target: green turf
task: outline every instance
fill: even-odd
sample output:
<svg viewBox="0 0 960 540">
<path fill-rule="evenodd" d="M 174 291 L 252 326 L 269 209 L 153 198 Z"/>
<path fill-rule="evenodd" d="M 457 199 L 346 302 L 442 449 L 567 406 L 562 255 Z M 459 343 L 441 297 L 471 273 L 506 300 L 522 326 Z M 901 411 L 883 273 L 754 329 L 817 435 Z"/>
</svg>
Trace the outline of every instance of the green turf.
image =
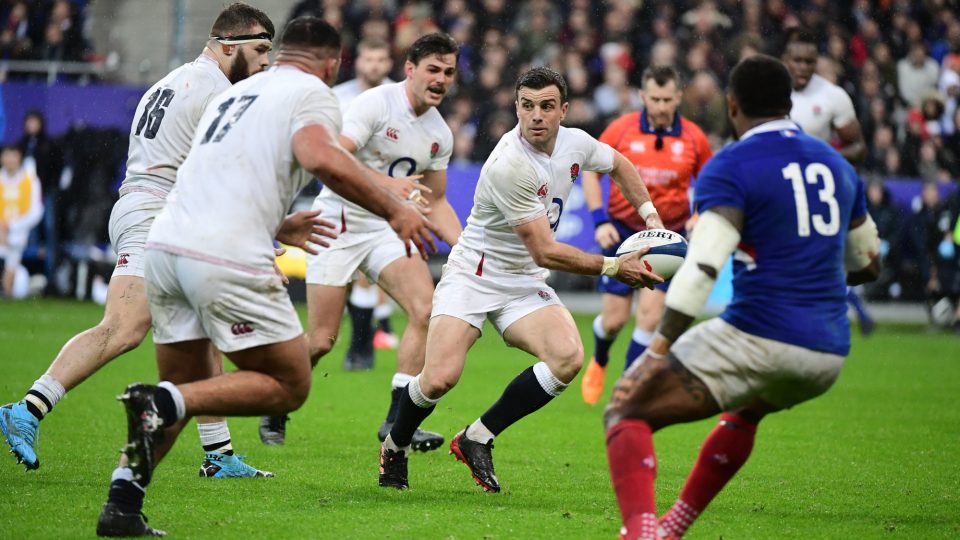
<svg viewBox="0 0 960 540">
<path fill-rule="evenodd" d="M 286 447 L 264 447 L 258 442 L 255 418 L 230 421 L 235 447 L 255 465 L 277 473 L 273 480 L 211 480 L 196 477 L 201 457 L 195 430 L 191 425 L 156 475 L 144 508 L 152 523 L 178 538 L 259 538 L 263 537 L 472 539 L 615 538 L 620 521 L 606 469 L 599 407 L 586 407 L 579 398 L 579 381 L 547 408 L 514 426 L 496 441 L 496 466 L 505 491 L 497 495 L 485 494 L 471 482 L 467 469 L 442 450 L 410 459 L 411 490 L 402 493 L 377 487 L 377 428 L 386 412 L 393 354 L 381 354 L 374 372 L 348 373 L 341 371 L 342 344 L 316 369 L 311 397 L 289 424 Z M 871 339 L 855 339 L 853 353 L 838 384 L 825 397 L 763 421 L 752 460 L 693 528 L 687 538 L 960 538 L 960 338 L 909 327 L 880 328 Z M 126 430 L 121 405 L 113 399 L 129 381 L 156 379 L 149 344 L 125 355 L 72 392 L 41 426 L 40 469 L 26 474 L 10 455 L 0 455 L 0 538 L 90 538 Z M 47 301 L 0 304 L 0 402 L 19 399 L 69 337 L 99 320 L 101 308 L 87 304 Z M 425 426 L 450 436 L 479 415 L 532 359 L 503 345 L 489 330 L 471 353 L 461 384 L 443 400 Z M 672 503 L 712 421 L 666 429 L 655 437 L 661 466 L 657 490 L 661 511 Z M 590 350 L 589 318 L 577 318 Z M 621 339 L 612 356 L 619 359 L 626 344 Z"/>
</svg>

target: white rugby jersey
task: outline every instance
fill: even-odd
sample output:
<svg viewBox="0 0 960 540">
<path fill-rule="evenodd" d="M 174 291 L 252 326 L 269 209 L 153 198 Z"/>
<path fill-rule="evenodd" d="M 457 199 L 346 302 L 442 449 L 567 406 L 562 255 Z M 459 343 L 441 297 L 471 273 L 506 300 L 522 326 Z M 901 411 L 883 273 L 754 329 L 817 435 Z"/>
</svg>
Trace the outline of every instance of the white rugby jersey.
<svg viewBox="0 0 960 540">
<path fill-rule="evenodd" d="M 452 153 L 453 143 L 452 133 L 437 109 L 433 107 L 417 117 L 405 92 L 405 81 L 378 86 L 366 91 L 354 100 L 344 116 L 342 135 L 353 141 L 357 147 L 356 158 L 366 166 L 392 177 L 402 177 L 420 173 L 426 170 L 446 170 Z M 323 189 L 317 199 L 328 209 L 332 204 L 337 207 L 339 216 L 327 216 L 328 219 L 341 218 L 341 232 L 371 232 L 390 228 L 384 219 L 349 201 L 329 189 Z"/>
<path fill-rule="evenodd" d="M 337 101 L 329 87 L 318 78 L 293 67 L 280 65 L 246 79 L 224 92 L 211 103 L 199 122 L 188 157 L 179 170 L 176 184 L 150 231 L 147 247 L 211 262 L 232 264 L 240 269 L 272 272 L 274 257 L 273 241 L 296 195 L 312 179 L 298 165 L 292 151 L 292 137 L 300 128 L 315 124 L 323 125 L 334 135 L 339 131 L 341 119 Z"/>
<path fill-rule="evenodd" d="M 809 135 L 829 143 L 832 138 L 832 131 L 848 124 L 857 118 L 851 98 L 841 87 L 831 83 L 817 74 L 813 74 L 807 86 L 801 91 L 794 90 L 791 95 L 792 103 L 790 118 L 796 123 Z"/>
<path fill-rule="evenodd" d="M 126 177 L 121 187 L 121 194 L 133 190 L 149 191 L 162 197 L 169 193 L 175 182 L 178 170 L 188 153 L 198 123 L 207 105 L 218 95 L 232 85 L 220 69 L 216 61 L 202 54 L 197 59 L 174 70 L 150 88 L 140 100 L 131 126 Z"/>
<path fill-rule="evenodd" d="M 562 217 L 568 195 L 581 170 L 605 173 L 613 169 L 615 155 L 613 149 L 579 129 L 560 127 L 553 155 L 542 154 L 521 137 L 519 125 L 503 136 L 483 166 L 477 186 L 472 210 L 458 244 L 452 250 L 450 260 L 457 266 L 466 267 L 480 275 L 486 270 L 519 274 L 546 275 L 546 271 L 538 266 L 513 228 L 544 216 L 548 219 L 554 234 Z"/>
</svg>

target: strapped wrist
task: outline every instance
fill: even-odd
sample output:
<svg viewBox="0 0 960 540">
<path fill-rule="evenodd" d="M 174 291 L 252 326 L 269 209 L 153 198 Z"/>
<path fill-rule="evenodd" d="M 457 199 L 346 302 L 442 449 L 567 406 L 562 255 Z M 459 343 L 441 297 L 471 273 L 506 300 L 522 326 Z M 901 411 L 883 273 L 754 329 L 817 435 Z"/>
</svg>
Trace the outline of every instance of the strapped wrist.
<svg viewBox="0 0 960 540">
<path fill-rule="evenodd" d="M 651 201 L 646 201 L 638 208 L 638 212 L 642 219 L 646 220 L 650 215 L 658 213 L 655 207 Z"/>
<path fill-rule="evenodd" d="M 616 257 L 604 257 L 601 271 L 601 275 L 615 277 L 618 273 L 620 266 L 620 259 Z"/>
<path fill-rule="evenodd" d="M 605 209 L 603 208 L 598 208 L 591 211 L 591 216 L 593 220 L 595 228 L 599 226 L 610 222 L 610 219 Z"/>
</svg>

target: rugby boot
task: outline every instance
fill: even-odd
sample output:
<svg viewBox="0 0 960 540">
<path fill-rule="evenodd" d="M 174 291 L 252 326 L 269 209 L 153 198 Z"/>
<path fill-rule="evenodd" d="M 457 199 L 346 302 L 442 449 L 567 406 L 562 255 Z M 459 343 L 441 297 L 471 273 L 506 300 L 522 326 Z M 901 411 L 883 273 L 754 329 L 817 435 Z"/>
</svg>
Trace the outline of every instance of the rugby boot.
<svg viewBox="0 0 960 540">
<path fill-rule="evenodd" d="M 492 440 L 485 443 L 475 442 L 466 437 L 466 428 L 454 436 L 450 445 L 450 453 L 455 455 L 458 460 L 466 464 L 470 470 L 474 481 L 487 492 L 498 492 L 502 489 L 495 474 L 492 458 L 492 451 L 493 447 Z"/>
<path fill-rule="evenodd" d="M 96 530 L 98 536 L 105 537 L 162 537 L 167 534 L 163 531 L 149 527 L 147 517 L 141 513 L 123 513 L 115 504 L 107 502 L 104 506 L 100 515 Z"/>
<path fill-rule="evenodd" d="M 379 479 L 379 485 L 382 487 L 392 487 L 400 490 L 404 490 L 408 488 L 408 460 L 405 452 L 401 450 L 395 451 L 387 449 L 384 445 L 381 445 L 380 456 Z"/>
<path fill-rule="evenodd" d="M 275 475 L 272 472 L 259 470 L 244 462 L 245 456 L 233 454 L 233 455 L 217 452 L 206 452 L 205 459 L 201 466 L 199 474 L 200 477 L 225 478 L 252 478 L 256 477 L 271 478 Z"/>
<path fill-rule="evenodd" d="M 290 419 L 288 415 L 281 415 L 279 416 L 265 416 L 261 417 L 259 425 L 259 433 L 262 443 L 268 445 L 283 445 L 285 442 L 285 428 L 286 424 Z"/>
<path fill-rule="evenodd" d="M 8 404 L 0 407 L 0 430 L 11 449 L 10 452 L 16 456 L 18 463 L 24 464 L 27 470 L 33 470 L 38 468 L 40 464 L 34 448 L 38 441 L 39 427 L 39 421 L 27 408 L 26 402 L 22 401 L 16 403 Z"/>
</svg>

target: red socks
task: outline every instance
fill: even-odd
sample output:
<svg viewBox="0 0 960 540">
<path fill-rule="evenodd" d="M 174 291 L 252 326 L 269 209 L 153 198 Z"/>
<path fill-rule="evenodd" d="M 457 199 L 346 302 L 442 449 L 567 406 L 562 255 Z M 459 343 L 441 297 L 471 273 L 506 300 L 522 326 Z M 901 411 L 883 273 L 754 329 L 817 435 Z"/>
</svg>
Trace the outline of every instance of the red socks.
<svg viewBox="0 0 960 540">
<path fill-rule="evenodd" d="M 695 465 L 689 476 L 677 501 L 674 505 L 660 521 L 660 527 L 668 534 L 681 537 L 699 515 L 737 472 L 747 460 L 752 450 L 757 426 L 736 415 L 729 413 L 722 413 L 719 423 L 705 440 Z"/>
<path fill-rule="evenodd" d="M 606 445 L 612 480 L 623 520 L 624 527 L 621 531 L 622 539 L 655 539 L 657 526 L 654 487 L 656 472 L 656 458 L 653 445 L 652 432 L 648 424 L 641 420 L 626 419 L 620 421 L 606 433 Z"/>
</svg>

